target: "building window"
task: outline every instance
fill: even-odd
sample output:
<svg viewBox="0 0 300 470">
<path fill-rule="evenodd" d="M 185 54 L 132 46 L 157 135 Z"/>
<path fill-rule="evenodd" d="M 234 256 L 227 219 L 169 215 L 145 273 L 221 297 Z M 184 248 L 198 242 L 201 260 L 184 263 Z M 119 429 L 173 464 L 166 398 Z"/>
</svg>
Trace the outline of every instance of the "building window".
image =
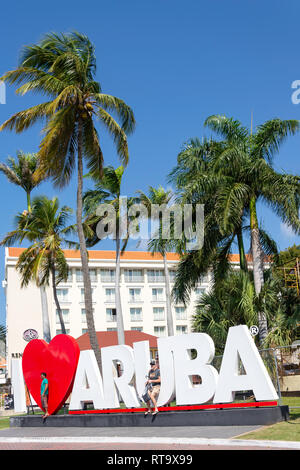
<svg viewBox="0 0 300 470">
<path fill-rule="evenodd" d="M 125 269 L 125 282 L 142 282 L 144 281 L 143 276 L 143 271 L 138 269 Z"/>
<path fill-rule="evenodd" d="M 82 323 L 86 323 L 87 322 L 86 315 L 86 309 L 84 308 L 82 309 L 81 310 L 81 321 Z M 94 316 L 94 309 L 92 311 Z"/>
<path fill-rule="evenodd" d="M 133 321 L 142 321 L 142 309 L 140 308 L 130 308 L 130 320 Z"/>
<path fill-rule="evenodd" d="M 163 294 L 163 288 L 152 288 L 152 301 L 164 301 Z"/>
<path fill-rule="evenodd" d="M 88 329 L 82 329 L 82 334 L 84 334 L 88 332 Z"/>
<path fill-rule="evenodd" d="M 186 334 L 187 332 L 187 326 L 185 325 L 177 325 L 176 328 L 176 334 Z"/>
<path fill-rule="evenodd" d="M 197 297 L 197 298 L 201 298 L 203 295 L 204 294 L 205 294 L 206 289 L 204 288 L 197 288 L 195 289 L 195 293 Z"/>
<path fill-rule="evenodd" d="M 117 331 L 117 328 L 107 328 L 107 331 Z"/>
<path fill-rule="evenodd" d="M 87 319 L 86 321 L 86 311 L 85 309 L 81 309 L 81 319 L 82 323 L 86 323 Z"/>
<path fill-rule="evenodd" d="M 91 281 L 92 282 L 97 282 L 97 270 L 95 269 L 89 269 L 89 273 Z M 79 283 L 83 282 L 83 274 L 82 269 L 76 269 L 76 282 L 80 282 Z"/>
<path fill-rule="evenodd" d="M 72 269 L 70 268 L 69 267 L 68 272 L 67 279 L 62 281 L 60 281 L 60 283 L 69 282 L 67 283 L 72 283 Z M 55 273 L 55 278 L 57 279 L 58 274 L 56 270 Z"/>
<path fill-rule="evenodd" d="M 72 284 L 73 280 L 73 270 L 70 268 L 69 267 L 68 273 L 67 282 L 71 282 Z"/>
<path fill-rule="evenodd" d="M 107 308 L 106 311 L 106 321 L 109 322 L 116 322 L 116 309 L 114 308 Z"/>
<path fill-rule="evenodd" d="M 69 298 L 68 300 L 69 289 L 62 288 L 58 288 L 57 291 L 57 295 L 59 303 L 66 302 L 68 302 Z"/>
<path fill-rule="evenodd" d="M 148 282 L 151 283 L 161 283 L 165 282 L 165 279 L 163 270 L 148 270 L 147 272 L 148 278 Z"/>
<path fill-rule="evenodd" d="M 166 336 L 166 327 L 164 326 L 155 326 L 154 329 L 154 335 L 158 337 L 161 337 Z"/>
<path fill-rule="evenodd" d="M 115 303 L 115 289 L 113 288 L 106 288 L 105 290 L 106 302 L 111 303 Z"/>
<path fill-rule="evenodd" d="M 174 270 L 169 270 L 169 272 L 170 282 L 173 283 L 175 282 L 176 271 L 173 269 Z"/>
<path fill-rule="evenodd" d="M 129 301 L 132 302 L 140 302 L 141 300 L 141 289 L 139 288 L 130 288 L 129 291 Z"/>
<path fill-rule="evenodd" d="M 94 269 L 89 269 L 89 271 L 91 282 L 96 283 L 97 283 L 97 269 L 96 269 L 92 268 Z"/>
<path fill-rule="evenodd" d="M 76 269 L 76 282 L 83 282 L 83 274 L 81 269 Z"/>
<path fill-rule="evenodd" d="M 110 282 L 112 283 L 115 282 L 115 270 L 113 269 L 101 269 L 100 273 L 101 281 L 101 282 L 105 283 Z"/>
<path fill-rule="evenodd" d="M 134 331 L 138 331 L 142 332 L 143 331 L 143 327 L 131 327 L 131 330 Z"/>
<path fill-rule="evenodd" d="M 81 302 L 85 302 L 84 293 L 84 288 L 82 288 L 81 291 Z M 95 289 L 93 287 L 92 289 L 92 299 L 93 303 L 95 302 L 94 297 L 94 293 Z"/>
<path fill-rule="evenodd" d="M 186 320 L 187 318 L 187 313 L 185 308 L 183 307 L 175 307 L 175 310 L 176 320 Z"/>
<path fill-rule="evenodd" d="M 153 307 L 153 316 L 155 321 L 164 321 L 165 319 L 165 311 L 164 307 Z"/>
<path fill-rule="evenodd" d="M 56 329 L 56 335 L 62 334 L 62 330 L 60 329 Z M 66 329 L 66 334 L 70 334 L 70 330 L 68 329 Z"/>
<path fill-rule="evenodd" d="M 69 313 L 70 313 L 69 309 L 61 309 L 63 320 L 65 325 L 66 324 L 70 322 L 70 317 Z M 56 310 L 56 324 L 60 324 L 59 317 L 57 309 Z"/>
<path fill-rule="evenodd" d="M 201 275 L 200 282 L 201 283 L 209 283 L 209 273 L 206 274 L 202 276 Z"/>
</svg>

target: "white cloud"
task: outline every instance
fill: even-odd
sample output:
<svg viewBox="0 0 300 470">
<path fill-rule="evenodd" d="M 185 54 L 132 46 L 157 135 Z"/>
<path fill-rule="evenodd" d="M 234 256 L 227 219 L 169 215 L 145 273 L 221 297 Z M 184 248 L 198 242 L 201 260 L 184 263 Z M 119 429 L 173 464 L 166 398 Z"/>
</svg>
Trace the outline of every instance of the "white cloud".
<svg viewBox="0 0 300 470">
<path fill-rule="evenodd" d="M 293 229 L 288 225 L 285 223 L 281 222 L 280 226 L 281 234 L 287 238 L 293 238 L 297 236 Z"/>
</svg>

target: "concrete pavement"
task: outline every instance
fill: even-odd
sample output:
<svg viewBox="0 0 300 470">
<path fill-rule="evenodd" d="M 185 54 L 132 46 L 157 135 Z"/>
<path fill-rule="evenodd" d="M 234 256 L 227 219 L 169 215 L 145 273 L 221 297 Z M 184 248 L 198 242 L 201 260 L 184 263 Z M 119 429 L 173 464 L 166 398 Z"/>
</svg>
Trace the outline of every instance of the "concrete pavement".
<svg viewBox="0 0 300 470">
<path fill-rule="evenodd" d="M 62 438 L 55 437 L 49 438 L 6 438 L 4 437 L 0 439 L 0 450 L 105 450 L 114 451 L 121 450 L 132 451 L 147 450 L 154 451 L 159 450 L 180 451 L 209 450 L 300 450 L 300 443 L 275 441 L 257 441 L 229 439 L 179 438 L 134 438 L 110 437 Z"/>
<path fill-rule="evenodd" d="M 241 426 L 235 427 L 223 426 L 221 427 L 199 427 L 151 428 L 88 428 L 35 428 L 8 428 L 0 431 L 0 450 L 121 450 L 168 450 L 172 451 L 205 450 L 278 450 L 291 449 L 300 450 L 300 442 L 262 441 L 251 441 L 233 438 L 259 428 L 261 426 Z"/>
<path fill-rule="evenodd" d="M 89 427 L 17 427 L 0 430 L 0 442 L 3 437 L 13 437 L 18 438 L 22 437 L 31 438 L 51 438 L 55 437 L 64 438 L 116 437 L 127 437 L 134 438 L 141 437 L 147 439 L 151 437 L 164 438 L 223 438 L 227 439 L 239 435 L 247 433 L 260 428 L 260 426 L 197 426 L 185 427 L 181 426 L 179 427 L 158 427 L 154 428 L 146 427 Z"/>
</svg>

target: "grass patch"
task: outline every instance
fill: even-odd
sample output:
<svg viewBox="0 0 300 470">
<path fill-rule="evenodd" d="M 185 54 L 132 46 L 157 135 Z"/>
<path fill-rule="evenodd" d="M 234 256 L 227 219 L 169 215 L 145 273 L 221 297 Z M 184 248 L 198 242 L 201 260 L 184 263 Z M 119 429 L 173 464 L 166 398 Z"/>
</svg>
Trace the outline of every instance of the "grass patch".
<svg viewBox="0 0 300 470">
<path fill-rule="evenodd" d="M 290 408 L 290 417 L 288 421 L 284 421 L 273 425 L 264 427 L 260 429 L 241 436 L 236 438 L 239 439 L 270 440 L 291 441 L 300 441 L 300 408 Z M 282 399 L 283 405 L 288 405 L 291 407 L 296 406 L 300 406 L 300 397 L 283 397 Z"/>
<path fill-rule="evenodd" d="M 3 429 L 9 428 L 10 426 L 9 421 L 9 417 L 0 417 L 0 430 Z"/>
</svg>

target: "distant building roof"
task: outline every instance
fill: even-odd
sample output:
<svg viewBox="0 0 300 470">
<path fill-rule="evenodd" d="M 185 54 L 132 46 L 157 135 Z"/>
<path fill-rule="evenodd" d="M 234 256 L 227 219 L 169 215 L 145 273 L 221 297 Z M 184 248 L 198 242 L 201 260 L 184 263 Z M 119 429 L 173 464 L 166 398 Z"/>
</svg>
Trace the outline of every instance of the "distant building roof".
<svg viewBox="0 0 300 470">
<path fill-rule="evenodd" d="M 146 333 L 134 330 L 125 331 L 125 344 L 132 347 L 134 342 L 145 341 L 149 341 L 149 347 L 152 349 L 157 348 L 157 337 Z M 101 331 L 96 333 L 98 341 L 100 348 L 105 347 L 116 345 L 118 344 L 117 331 Z M 83 335 L 76 339 L 77 342 L 81 351 L 91 349 L 91 347 L 88 333 L 83 334 Z"/>
<path fill-rule="evenodd" d="M 158 253 L 153 254 L 153 256 L 150 252 L 140 251 L 126 251 L 121 255 L 121 259 L 126 260 L 163 260 L 163 256 Z M 89 259 L 94 260 L 111 260 L 115 260 L 116 256 L 116 252 L 113 250 L 88 250 Z M 80 250 L 63 250 L 66 258 L 71 259 L 80 259 Z M 24 248 L 16 247 L 8 247 L 8 255 L 12 257 L 19 257 L 24 250 Z M 178 254 L 174 253 L 167 253 L 167 259 L 170 260 L 179 261 L 180 258 Z"/>
<path fill-rule="evenodd" d="M 153 256 L 150 252 L 142 251 L 125 251 L 121 256 L 121 260 L 133 260 L 148 261 L 163 260 L 162 255 L 158 253 L 154 253 Z M 91 260 L 115 260 L 116 256 L 116 252 L 113 250 L 88 250 L 89 258 Z M 19 257 L 24 250 L 24 248 L 16 247 L 8 247 L 8 255 L 11 257 Z M 80 259 L 80 250 L 63 250 L 66 258 L 71 259 Z M 167 259 L 170 261 L 179 261 L 180 257 L 177 253 L 167 252 Z M 229 260 L 234 263 L 239 263 L 239 254 L 229 254 Z M 246 258 L 248 262 L 252 262 L 252 256 L 246 253 Z"/>
<path fill-rule="evenodd" d="M 0 356 L 0 366 L 6 366 L 6 358 L 2 356 Z"/>
</svg>

